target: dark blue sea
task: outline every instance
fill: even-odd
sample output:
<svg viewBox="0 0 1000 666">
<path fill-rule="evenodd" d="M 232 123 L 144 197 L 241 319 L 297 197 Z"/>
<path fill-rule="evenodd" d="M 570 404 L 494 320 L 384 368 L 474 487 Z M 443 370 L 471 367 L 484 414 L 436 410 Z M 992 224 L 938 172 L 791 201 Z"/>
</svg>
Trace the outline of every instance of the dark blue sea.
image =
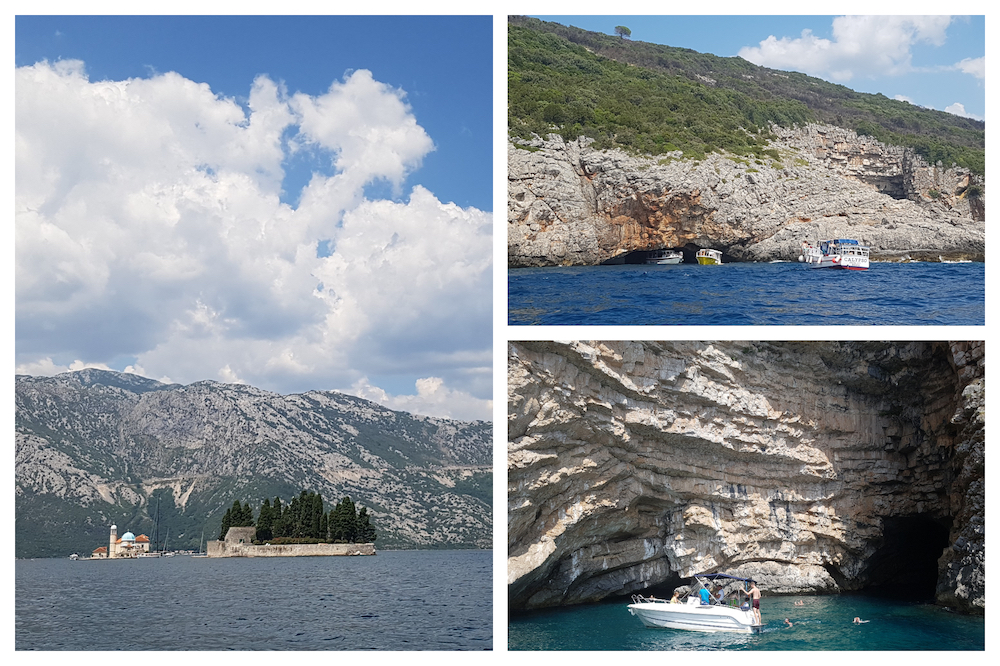
<svg viewBox="0 0 1000 666">
<path fill-rule="evenodd" d="M 985 650 L 985 618 L 960 615 L 931 604 L 895 601 L 864 595 L 833 595 L 816 597 L 766 597 L 761 601 L 763 632 L 751 635 L 723 633 L 711 634 L 661 628 L 647 628 L 627 611 L 627 601 L 532 612 L 510 617 L 508 642 L 510 650 L 563 650 L 586 651 L 627 650 L 727 650 L 832 651 L 836 650 L 895 651 Z M 854 617 L 869 621 L 863 624 L 853 624 Z M 791 628 L 784 623 L 785 617 L 791 621 Z M 800 599 L 806 605 L 794 606 Z"/>
<path fill-rule="evenodd" d="M 68 559 L 17 560 L 15 564 L 15 650 L 492 650 L 492 551 L 383 551 L 373 557 L 197 558 L 188 556 L 112 561 L 72 561 Z"/>
<path fill-rule="evenodd" d="M 796 262 L 774 263 L 737 263 L 709 266 L 682 264 L 669 266 L 633 265 L 509 269 L 508 274 L 508 324 L 513 325 L 955 325 L 977 326 L 985 324 L 985 265 L 981 263 L 872 263 L 868 271 L 842 271 L 807 268 Z"/>
</svg>

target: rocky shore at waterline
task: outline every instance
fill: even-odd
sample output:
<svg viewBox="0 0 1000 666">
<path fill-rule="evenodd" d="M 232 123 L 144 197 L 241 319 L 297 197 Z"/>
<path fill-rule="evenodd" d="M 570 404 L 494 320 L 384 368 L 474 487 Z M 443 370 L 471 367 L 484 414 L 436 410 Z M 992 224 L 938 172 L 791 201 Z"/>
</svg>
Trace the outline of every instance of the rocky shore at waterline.
<svg viewBox="0 0 1000 666">
<path fill-rule="evenodd" d="M 887 145 L 845 129 L 824 125 L 809 125 L 802 128 L 771 128 L 776 137 L 771 146 L 778 156 L 759 159 L 713 153 L 700 160 L 682 159 L 680 153 L 654 157 L 633 156 L 619 150 L 595 151 L 586 137 L 567 142 L 557 135 L 508 143 L 508 267 L 571 265 L 593 265 L 620 260 L 632 252 L 681 247 L 692 253 L 703 246 L 721 250 L 729 261 L 795 261 L 803 243 L 830 238 L 855 238 L 871 248 L 871 261 L 983 261 L 985 254 L 985 187 L 969 170 L 927 164 L 911 150 Z"/>
</svg>

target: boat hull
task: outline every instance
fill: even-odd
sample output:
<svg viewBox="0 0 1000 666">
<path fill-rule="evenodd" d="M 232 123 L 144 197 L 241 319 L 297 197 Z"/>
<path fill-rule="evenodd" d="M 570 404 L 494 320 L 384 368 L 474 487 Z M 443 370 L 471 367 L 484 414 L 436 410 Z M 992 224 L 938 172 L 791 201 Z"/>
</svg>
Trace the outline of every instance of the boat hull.
<svg viewBox="0 0 1000 666">
<path fill-rule="evenodd" d="M 704 265 L 716 265 L 721 264 L 721 262 L 711 257 L 697 257 L 698 263 Z"/>
<path fill-rule="evenodd" d="M 635 603 L 628 606 L 629 612 L 640 619 L 645 626 L 649 627 L 677 629 L 712 633 L 721 632 L 753 633 L 756 627 L 753 611 L 720 606 L 703 606 L 683 604 L 651 603 Z"/>
<path fill-rule="evenodd" d="M 648 264 L 661 265 L 671 265 L 680 264 L 682 260 L 681 256 L 674 258 L 667 258 L 655 260 L 648 260 L 646 263 Z"/>
<path fill-rule="evenodd" d="M 834 256 L 823 256 L 817 261 L 811 262 L 807 265 L 811 268 L 828 268 L 846 270 L 867 270 L 869 267 L 868 257 L 842 256 L 832 255 Z"/>
</svg>

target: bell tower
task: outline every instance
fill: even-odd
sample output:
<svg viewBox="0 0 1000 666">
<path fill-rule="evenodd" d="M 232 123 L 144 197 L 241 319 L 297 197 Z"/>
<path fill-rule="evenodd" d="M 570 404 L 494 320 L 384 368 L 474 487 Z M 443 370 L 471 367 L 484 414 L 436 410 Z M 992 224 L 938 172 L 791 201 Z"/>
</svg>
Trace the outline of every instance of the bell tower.
<svg viewBox="0 0 1000 666">
<path fill-rule="evenodd" d="M 117 525 L 112 525 L 110 529 L 110 534 L 108 552 L 108 557 L 110 558 L 115 557 L 115 551 L 117 539 Z"/>
</svg>

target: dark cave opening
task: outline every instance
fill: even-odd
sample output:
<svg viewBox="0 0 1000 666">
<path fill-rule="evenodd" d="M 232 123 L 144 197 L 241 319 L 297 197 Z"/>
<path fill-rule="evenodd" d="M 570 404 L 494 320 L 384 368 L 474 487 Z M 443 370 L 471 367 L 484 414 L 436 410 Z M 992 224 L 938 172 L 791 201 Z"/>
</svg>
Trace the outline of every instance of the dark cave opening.
<svg viewBox="0 0 1000 666">
<path fill-rule="evenodd" d="M 883 518 L 883 539 L 876 552 L 869 558 L 868 565 L 861 577 L 867 580 L 864 591 L 898 599 L 917 600 L 932 600 L 935 595 L 938 572 L 937 562 L 948 543 L 950 520 L 936 519 L 923 515 Z"/>
<path fill-rule="evenodd" d="M 672 596 L 674 589 L 686 584 L 689 580 L 680 577 L 676 572 L 671 572 L 669 577 L 665 580 L 636 592 L 646 597 L 653 596 L 668 599 Z"/>
<path fill-rule="evenodd" d="M 659 251 L 659 249 L 654 250 L 635 250 L 606 260 L 600 265 L 644 264 L 646 264 L 646 260 L 651 257 Z M 697 263 L 693 254 L 684 251 L 684 248 L 663 248 L 669 251 L 680 251 L 685 256 L 681 263 Z"/>
</svg>

